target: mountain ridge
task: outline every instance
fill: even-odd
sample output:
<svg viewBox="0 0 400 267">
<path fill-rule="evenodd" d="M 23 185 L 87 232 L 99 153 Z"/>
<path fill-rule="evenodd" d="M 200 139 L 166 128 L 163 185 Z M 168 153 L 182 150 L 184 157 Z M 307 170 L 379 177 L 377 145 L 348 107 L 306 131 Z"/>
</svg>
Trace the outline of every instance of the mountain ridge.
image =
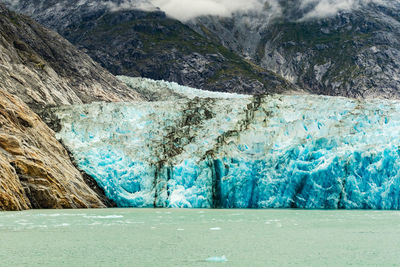
<svg viewBox="0 0 400 267">
<path fill-rule="evenodd" d="M 298 89 L 289 82 L 273 72 L 256 65 L 244 59 L 218 43 L 203 37 L 184 24 L 174 19 L 167 17 L 164 12 L 158 10 L 146 11 L 136 9 L 111 11 L 109 7 L 100 4 L 93 6 L 93 1 L 84 1 L 83 5 L 78 5 L 76 0 L 68 5 L 63 1 L 54 1 L 49 3 L 39 0 L 35 0 L 35 9 L 31 8 L 32 2 L 20 1 L 18 5 L 13 6 L 15 10 L 30 15 L 43 24 L 56 30 L 79 48 L 87 53 L 115 75 L 141 76 L 158 80 L 166 80 L 189 86 L 215 91 L 258 94 L 281 92 Z M 118 3 L 121 1 L 111 1 L 111 3 Z M 50 14 L 50 9 L 55 11 Z"/>
<path fill-rule="evenodd" d="M 1 80 L 0 87 L 19 97 L 32 108 L 39 112 L 46 105 L 74 104 L 87 103 L 95 101 L 129 101 L 141 98 L 137 93 L 131 90 L 84 54 L 75 48 L 58 34 L 43 27 L 26 16 L 19 15 L 6 9 L 3 5 L 0 5 L 0 21 L 2 26 L 0 33 L 0 60 L 1 64 L 0 69 Z"/>
<path fill-rule="evenodd" d="M 296 0 L 290 1 L 279 1 L 283 10 L 281 16 L 267 17 L 269 10 L 257 12 L 237 12 L 229 18 L 207 17 L 198 18 L 188 23 L 191 27 L 204 36 L 219 40 L 220 43 L 238 53 L 246 56 L 256 64 L 276 72 L 302 88 L 312 93 L 319 94 L 366 98 L 382 97 L 387 98 L 400 98 L 400 16 L 400 2 L 396 1 L 380 3 L 376 1 L 361 5 L 357 8 L 340 11 L 333 15 L 319 18 L 303 18 L 308 11 L 300 9 L 301 1 Z"/>
</svg>

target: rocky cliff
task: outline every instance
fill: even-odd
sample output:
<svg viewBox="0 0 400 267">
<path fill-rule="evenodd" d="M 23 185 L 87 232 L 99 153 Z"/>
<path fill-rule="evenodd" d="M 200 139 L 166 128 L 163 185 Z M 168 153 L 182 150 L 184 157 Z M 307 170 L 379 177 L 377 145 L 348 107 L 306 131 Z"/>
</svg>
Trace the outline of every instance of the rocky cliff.
<svg viewBox="0 0 400 267">
<path fill-rule="evenodd" d="M 0 206 L 0 210 L 18 210 L 32 208 L 85 208 L 104 207 L 104 205 L 96 194 L 85 182 L 81 174 L 73 165 L 65 149 L 56 139 L 53 131 L 47 127 L 36 114 L 31 111 L 28 106 L 19 99 L 0 89 Z"/>
<path fill-rule="evenodd" d="M 89 0 L 70 3 L 63 0 L 51 1 L 16 1 L 5 0 L 16 10 L 31 15 L 41 22 L 56 30 L 80 47 L 87 50 L 90 55 L 115 74 L 163 79 L 203 89 L 251 93 L 284 91 L 288 86 L 276 73 L 301 88 L 317 94 L 370 98 L 377 97 L 400 98 L 400 4 L 399 0 L 387 1 L 374 0 L 366 1 L 348 1 L 344 4 L 339 4 L 335 1 L 271 0 L 259 0 L 265 8 L 255 10 L 251 8 L 233 13 L 230 17 L 205 16 L 183 23 L 165 17 L 164 13 L 153 6 L 145 11 L 131 10 L 135 3 L 139 6 L 149 2 L 144 0 L 129 1 L 129 10 L 120 7 L 122 0 L 100 1 L 95 5 Z M 190 30 L 195 30 L 200 36 Z"/>
<path fill-rule="evenodd" d="M 35 0 L 31 1 L 6 1 L 9 6 L 34 18 L 45 25 L 56 30 L 75 45 L 87 53 L 96 61 L 115 75 L 138 76 L 177 82 L 181 84 L 208 90 L 259 94 L 266 93 L 281 92 L 294 89 L 293 85 L 278 75 L 246 60 L 231 51 L 212 39 L 207 39 L 179 21 L 168 17 L 155 7 L 139 10 L 133 4 L 143 5 L 143 1 L 130 1 L 129 9 L 119 8 L 111 8 L 121 2 L 117 0 L 111 1 L 66 1 L 62 0 L 54 1 Z"/>
<path fill-rule="evenodd" d="M 91 178 L 79 172 L 75 167 L 64 147 L 57 140 L 54 133 L 33 110 L 39 112 L 48 106 L 85 103 L 96 101 L 131 101 L 139 98 L 137 93 L 130 89 L 57 34 L 41 26 L 27 17 L 15 14 L 0 5 L 0 210 L 18 210 L 32 208 L 84 208 L 105 207 L 104 203 L 109 204 L 100 191 L 96 192 L 87 185 L 93 183 Z"/>
<path fill-rule="evenodd" d="M 0 88 L 18 96 L 34 110 L 40 110 L 47 105 L 73 104 L 86 103 L 94 101 L 127 101 L 138 99 L 138 95 L 134 91 L 130 90 L 109 73 L 92 60 L 85 54 L 79 51 L 71 44 L 56 33 L 45 28 L 27 17 L 16 14 L 7 10 L 4 6 L 0 5 Z"/>
<path fill-rule="evenodd" d="M 274 1 L 265 1 L 265 9 L 248 12 L 237 12 L 230 18 L 206 17 L 198 18 L 190 23 L 193 29 L 210 39 L 217 40 L 225 46 L 250 59 L 258 65 L 276 72 L 301 87 L 317 94 L 334 95 L 367 98 L 377 97 L 394 98 L 400 98 L 400 4 L 399 0 L 389 1 L 347 1 L 348 8 L 327 10 L 328 14 L 324 14 L 318 8 L 323 1 L 316 1 L 287 0 L 275 1 L 279 4 L 278 8 L 267 4 Z M 334 1 L 324 1 L 326 7 L 334 6 Z"/>
</svg>

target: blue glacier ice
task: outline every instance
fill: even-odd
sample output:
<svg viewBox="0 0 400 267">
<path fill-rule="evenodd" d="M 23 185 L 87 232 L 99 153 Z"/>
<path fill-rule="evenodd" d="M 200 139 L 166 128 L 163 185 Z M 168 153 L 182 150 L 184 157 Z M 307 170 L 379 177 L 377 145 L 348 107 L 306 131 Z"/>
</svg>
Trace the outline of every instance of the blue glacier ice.
<svg viewBox="0 0 400 267">
<path fill-rule="evenodd" d="M 63 129 L 57 135 L 72 152 L 79 167 L 95 178 L 108 197 L 122 207 L 242 208 L 295 208 L 400 209 L 400 102 L 385 100 L 362 100 L 301 94 L 295 95 L 249 96 L 205 92 L 171 83 L 137 78 L 119 77 L 133 88 L 138 88 L 160 99 L 152 102 L 120 103 L 100 103 L 59 108 L 55 112 Z"/>
</svg>

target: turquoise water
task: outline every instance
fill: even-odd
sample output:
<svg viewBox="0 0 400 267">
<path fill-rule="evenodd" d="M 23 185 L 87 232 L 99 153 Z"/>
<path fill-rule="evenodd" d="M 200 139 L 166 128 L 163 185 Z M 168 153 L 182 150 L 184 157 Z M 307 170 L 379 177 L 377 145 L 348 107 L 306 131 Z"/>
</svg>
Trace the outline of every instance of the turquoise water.
<svg viewBox="0 0 400 267">
<path fill-rule="evenodd" d="M 332 211 L 310 210 L 239 210 L 111 209 L 102 210 L 41 210 L 21 212 L 0 212 L 0 266 L 345 266 L 392 266 L 400 264 L 400 212 L 390 211 Z"/>
</svg>

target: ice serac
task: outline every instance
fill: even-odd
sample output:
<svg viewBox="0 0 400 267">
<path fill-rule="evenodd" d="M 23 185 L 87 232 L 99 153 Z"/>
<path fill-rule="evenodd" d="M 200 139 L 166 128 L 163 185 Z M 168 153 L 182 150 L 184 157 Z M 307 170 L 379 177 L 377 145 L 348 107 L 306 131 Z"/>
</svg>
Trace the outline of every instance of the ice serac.
<svg viewBox="0 0 400 267">
<path fill-rule="evenodd" d="M 121 77 L 131 87 L 141 88 L 150 94 L 157 95 L 163 92 L 165 101 L 110 104 L 96 104 L 67 107 L 56 110 L 62 127 L 58 135 L 72 151 L 81 169 L 93 176 L 104 189 L 107 195 L 120 206 L 147 207 L 229 208 L 349 208 L 400 209 L 400 135 L 400 101 L 376 100 L 364 101 L 338 97 L 325 97 L 310 95 L 278 95 L 258 97 L 224 94 L 212 94 L 168 83 Z"/>
</svg>

